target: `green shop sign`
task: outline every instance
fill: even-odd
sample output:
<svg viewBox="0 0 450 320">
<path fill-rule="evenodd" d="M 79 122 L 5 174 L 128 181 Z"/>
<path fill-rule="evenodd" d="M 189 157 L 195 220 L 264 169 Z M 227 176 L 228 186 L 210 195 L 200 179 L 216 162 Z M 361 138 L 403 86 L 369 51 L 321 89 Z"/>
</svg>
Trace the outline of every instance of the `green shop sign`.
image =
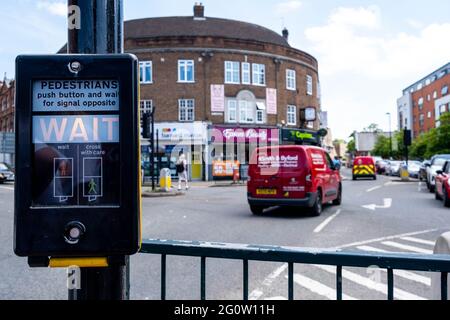
<svg viewBox="0 0 450 320">
<path fill-rule="evenodd" d="M 320 145 L 320 136 L 321 136 L 318 132 L 314 131 L 305 130 L 291 129 L 282 129 L 282 141 L 287 142 L 293 142 L 303 144 L 316 145 Z"/>
</svg>

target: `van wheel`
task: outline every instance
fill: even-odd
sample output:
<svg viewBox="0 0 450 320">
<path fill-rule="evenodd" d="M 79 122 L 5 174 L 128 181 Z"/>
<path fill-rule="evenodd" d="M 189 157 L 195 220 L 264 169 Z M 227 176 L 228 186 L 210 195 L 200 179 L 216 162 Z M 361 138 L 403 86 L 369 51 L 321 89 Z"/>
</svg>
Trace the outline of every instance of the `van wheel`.
<svg viewBox="0 0 450 320">
<path fill-rule="evenodd" d="M 449 206 L 450 208 L 450 201 L 449 197 L 445 188 L 443 190 L 443 198 L 444 206 L 448 208 Z"/>
<path fill-rule="evenodd" d="M 251 212 L 255 215 L 261 215 L 263 213 L 264 207 L 258 206 L 250 206 L 250 208 Z"/>
<path fill-rule="evenodd" d="M 354 176 L 352 176 L 352 180 L 355 181 L 358 179 Z"/>
<path fill-rule="evenodd" d="M 333 201 L 333 205 L 340 206 L 342 203 L 342 186 L 340 186 L 339 189 L 337 198 L 334 200 Z"/>
<path fill-rule="evenodd" d="M 436 192 L 435 191 L 435 186 L 434 186 L 430 184 L 429 187 L 429 189 L 430 193 Z"/>
<path fill-rule="evenodd" d="M 321 191 L 318 191 L 317 199 L 316 200 L 312 208 L 311 207 L 311 212 L 313 216 L 317 217 L 321 215 L 323 208 L 322 200 L 322 196 Z"/>
<path fill-rule="evenodd" d="M 374 175 L 373 180 L 377 180 L 377 177 L 378 176 Z"/>
</svg>

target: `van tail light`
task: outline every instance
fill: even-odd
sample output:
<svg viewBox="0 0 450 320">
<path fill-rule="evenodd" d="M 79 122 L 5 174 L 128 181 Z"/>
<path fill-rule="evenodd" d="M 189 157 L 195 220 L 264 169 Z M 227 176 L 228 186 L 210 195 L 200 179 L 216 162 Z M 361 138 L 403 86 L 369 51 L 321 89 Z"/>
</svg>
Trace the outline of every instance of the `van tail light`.
<svg viewBox="0 0 450 320">
<path fill-rule="evenodd" d="M 312 185 L 312 174 L 310 170 L 308 170 L 306 174 L 305 180 L 306 182 L 306 189 L 309 190 L 311 189 Z"/>
</svg>

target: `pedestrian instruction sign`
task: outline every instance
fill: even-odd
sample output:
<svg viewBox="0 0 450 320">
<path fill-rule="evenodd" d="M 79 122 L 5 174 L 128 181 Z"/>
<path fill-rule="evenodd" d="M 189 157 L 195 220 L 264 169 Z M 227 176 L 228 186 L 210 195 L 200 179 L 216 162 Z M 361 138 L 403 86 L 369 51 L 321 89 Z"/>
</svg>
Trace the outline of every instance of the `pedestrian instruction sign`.
<svg viewBox="0 0 450 320">
<path fill-rule="evenodd" d="M 16 168 L 16 252 L 20 255 L 50 255 L 69 256 L 83 254 L 130 254 L 137 251 L 140 236 L 139 227 L 140 206 L 139 181 L 139 161 L 138 156 L 139 144 L 137 82 L 137 59 L 131 55 L 56 55 L 52 56 L 18 56 L 17 63 L 16 141 L 18 150 Z M 84 238 L 67 241 L 67 229 L 75 223 L 82 226 Z"/>
</svg>

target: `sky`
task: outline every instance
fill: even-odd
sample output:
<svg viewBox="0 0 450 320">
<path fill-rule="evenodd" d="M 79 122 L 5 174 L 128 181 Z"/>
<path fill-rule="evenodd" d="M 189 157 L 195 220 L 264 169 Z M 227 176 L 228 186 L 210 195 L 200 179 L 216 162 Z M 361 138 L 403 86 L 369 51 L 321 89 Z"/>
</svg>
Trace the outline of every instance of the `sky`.
<svg viewBox="0 0 450 320">
<path fill-rule="evenodd" d="M 402 94 L 402 90 L 450 61 L 450 0 L 376 0 L 370 1 L 358 0 L 203 0 L 206 16 L 232 19 L 255 23 L 280 33 L 285 26 L 290 32 L 289 42 L 291 46 L 312 54 L 318 61 L 322 95 L 322 110 L 328 111 L 329 125 L 335 138 L 347 139 L 354 130 L 361 130 L 374 122 L 387 132 L 389 125 L 388 111 L 391 115 L 391 128 L 397 128 L 396 101 Z M 54 53 L 67 41 L 66 20 L 67 0 L 0 0 L 0 76 L 6 72 L 8 78 L 14 77 L 14 60 L 18 54 L 31 54 Z M 126 20 L 148 17 L 192 15 L 194 1 L 184 0 L 124 0 L 124 14 Z"/>
</svg>

